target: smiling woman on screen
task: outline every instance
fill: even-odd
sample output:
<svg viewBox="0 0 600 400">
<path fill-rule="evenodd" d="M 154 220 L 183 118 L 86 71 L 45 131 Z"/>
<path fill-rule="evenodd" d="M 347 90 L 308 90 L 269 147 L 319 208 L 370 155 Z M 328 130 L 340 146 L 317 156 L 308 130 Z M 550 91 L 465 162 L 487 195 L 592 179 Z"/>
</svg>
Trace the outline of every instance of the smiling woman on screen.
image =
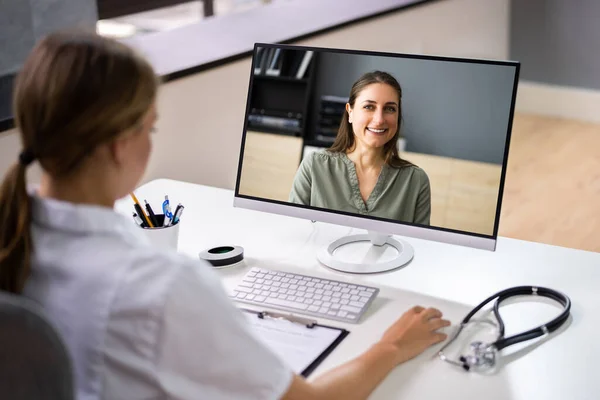
<svg viewBox="0 0 600 400">
<path fill-rule="evenodd" d="M 290 202 L 318 207 L 368 215 L 425 225 L 429 225 L 431 209 L 430 183 L 425 171 L 399 156 L 397 146 L 402 118 L 401 100 L 403 91 L 397 80 L 387 72 L 373 71 L 363 75 L 353 84 L 348 102 L 334 143 L 329 149 L 314 152 L 304 158 L 296 174 L 289 198 Z"/>
</svg>

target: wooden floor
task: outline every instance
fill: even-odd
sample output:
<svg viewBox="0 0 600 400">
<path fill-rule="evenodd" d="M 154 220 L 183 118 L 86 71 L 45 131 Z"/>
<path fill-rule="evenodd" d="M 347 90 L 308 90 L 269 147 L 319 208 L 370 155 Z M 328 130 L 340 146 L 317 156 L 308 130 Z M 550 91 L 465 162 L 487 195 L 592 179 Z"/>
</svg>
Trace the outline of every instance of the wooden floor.
<svg viewBox="0 0 600 400">
<path fill-rule="evenodd" d="M 517 114 L 514 120 L 499 231 L 499 235 L 514 238 L 591 251 L 600 252 L 600 125 L 547 117 Z"/>
</svg>

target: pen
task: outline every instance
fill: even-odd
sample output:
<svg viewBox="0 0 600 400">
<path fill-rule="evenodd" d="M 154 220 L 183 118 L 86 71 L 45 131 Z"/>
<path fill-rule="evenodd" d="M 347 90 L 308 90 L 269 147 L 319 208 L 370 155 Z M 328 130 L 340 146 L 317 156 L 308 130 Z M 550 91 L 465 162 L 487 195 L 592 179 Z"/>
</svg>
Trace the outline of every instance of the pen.
<svg viewBox="0 0 600 400">
<path fill-rule="evenodd" d="M 137 212 L 148 225 L 149 227 L 154 228 L 154 226 L 147 216 L 145 212 L 143 210 L 137 198 L 133 192 L 130 195 L 134 202 L 134 208 L 135 208 Z"/>
<path fill-rule="evenodd" d="M 179 220 L 183 211 L 184 207 L 181 203 L 179 203 L 173 215 L 173 224 L 179 223 L 178 222 Z"/>
<path fill-rule="evenodd" d="M 138 217 L 141 216 L 143 212 L 142 208 L 138 205 L 140 204 L 134 204 L 134 208 Z M 142 219 L 142 227 L 148 227 L 150 226 L 140 217 L 140 219 Z"/>
<path fill-rule="evenodd" d="M 170 225 L 172 221 L 173 215 L 170 208 L 169 202 L 168 195 L 165 195 L 165 199 L 162 205 L 163 212 L 164 216 L 164 221 L 163 226 L 168 226 Z"/>
<path fill-rule="evenodd" d="M 137 213 L 133 213 L 134 222 L 139 226 L 142 227 L 144 227 L 144 223 Z"/>
<path fill-rule="evenodd" d="M 148 213 L 148 215 L 150 219 L 154 226 L 158 226 L 157 220 L 155 215 L 149 203 L 145 200 L 144 199 L 145 205 L 145 207 Z"/>
</svg>

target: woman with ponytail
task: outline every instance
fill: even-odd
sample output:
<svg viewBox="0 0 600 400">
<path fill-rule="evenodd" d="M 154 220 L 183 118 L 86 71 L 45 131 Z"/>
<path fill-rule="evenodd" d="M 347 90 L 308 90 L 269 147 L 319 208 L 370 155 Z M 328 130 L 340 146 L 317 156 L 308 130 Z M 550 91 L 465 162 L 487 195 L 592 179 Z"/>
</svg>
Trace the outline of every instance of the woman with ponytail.
<svg viewBox="0 0 600 400">
<path fill-rule="evenodd" d="M 230 302 L 212 268 L 198 260 L 153 248 L 132 221 L 112 210 L 116 200 L 132 192 L 143 175 L 151 152 L 151 134 L 156 118 L 157 79 L 148 62 L 121 43 L 91 33 L 53 33 L 37 43 L 16 79 L 13 108 L 23 148 L 0 186 L 0 290 L 19 293 L 38 302 L 61 333 L 73 360 L 77 399 L 318 399 L 364 399 L 394 367 L 445 338 L 437 329 L 448 324 L 435 309 L 414 308 L 408 311 L 366 353 L 309 383 L 298 376 L 251 333 L 243 316 Z M 44 172 L 38 189 L 26 187 L 27 167 L 37 161 Z"/>
</svg>

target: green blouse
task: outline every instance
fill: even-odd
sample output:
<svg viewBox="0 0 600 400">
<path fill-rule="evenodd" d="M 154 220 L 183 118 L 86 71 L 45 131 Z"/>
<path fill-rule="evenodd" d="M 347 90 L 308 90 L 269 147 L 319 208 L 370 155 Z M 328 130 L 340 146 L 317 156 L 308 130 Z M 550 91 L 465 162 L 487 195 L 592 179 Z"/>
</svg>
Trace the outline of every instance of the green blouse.
<svg viewBox="0 0 600 400">
<path fill-rule="evenodd" d="M 384 165 L 373 190 L 366 202 L 363 201 L 360 191 L 355 166 L 345 153 L 332 153 L 325 150 L 320 150 L 309 154 L 305 157 L 296 173 L 289 199 L 290 202 L 322 208 L 331 209 L 426 225 L 430 223 L 431 204 L 430 195 L 430 183 L 427 175 L 421 168 L 414 166 L 395 168 L 388 165 Z"/>
</svg>

